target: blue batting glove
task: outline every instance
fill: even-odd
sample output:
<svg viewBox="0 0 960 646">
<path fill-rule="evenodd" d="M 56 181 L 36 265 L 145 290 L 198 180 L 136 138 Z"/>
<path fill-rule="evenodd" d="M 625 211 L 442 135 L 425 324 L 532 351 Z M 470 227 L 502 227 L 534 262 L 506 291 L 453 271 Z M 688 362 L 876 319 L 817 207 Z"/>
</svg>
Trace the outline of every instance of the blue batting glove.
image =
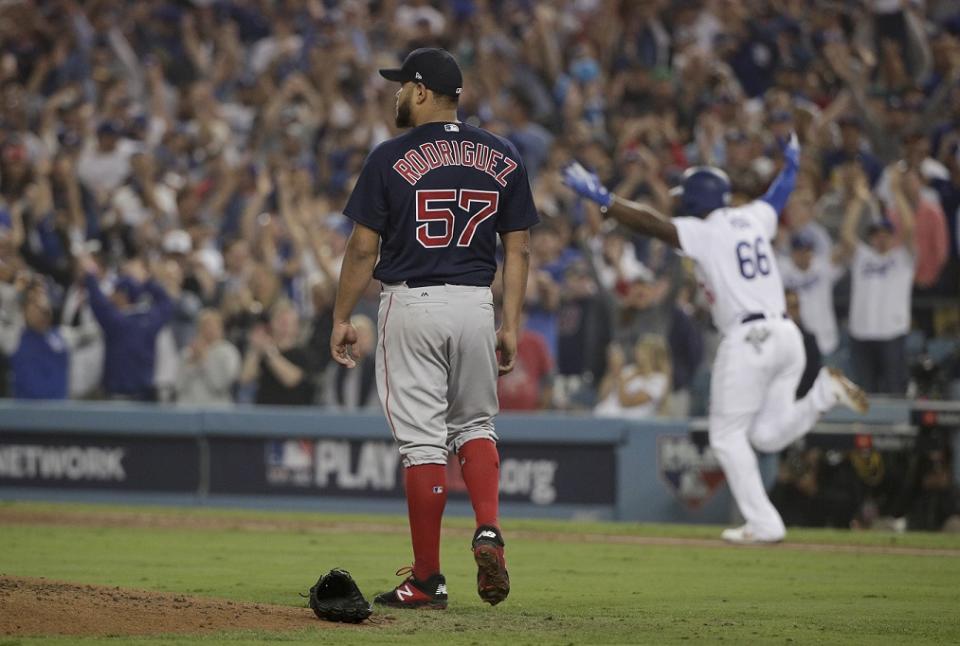
<svg viewBox="0 0 960 646">
<path fill-rule="evenodd" d="M 595 202 L 604 207 L 609 207 L 613 201 L 613 195 L 602 184 L 595 173 L 586 170 L 583 166 L 576 162 L 572 162 L 563 171 L 563 183 L 581 197 Z"/>
<path fill-rule="evenodd" d="M 795 166 L 799 166 L 800 150 L 800 145 L 796 134 L 794 131 L 787 140 L 782 145 L 782 149 L 784 156 L 786 162 Z"/>
</svg>

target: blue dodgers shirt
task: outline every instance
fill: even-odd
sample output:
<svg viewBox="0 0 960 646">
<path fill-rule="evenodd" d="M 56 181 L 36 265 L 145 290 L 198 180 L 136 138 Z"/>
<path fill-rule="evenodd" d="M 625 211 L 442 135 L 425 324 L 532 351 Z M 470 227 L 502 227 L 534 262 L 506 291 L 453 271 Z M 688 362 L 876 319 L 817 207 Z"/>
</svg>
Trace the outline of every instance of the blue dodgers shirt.
<svg viewBox="0 0 960 646">
<path fill-rule="evenodd" d="M 380 258 L 373 276 L 385 283 L 417 281 L 483 286 L 491 285 L 496 269 L 497 233 L 529 229 L 539 222 L 526 173 L 517 150 L 509 141 L 484 130 L 461 123 L 431 122 L 417 127 L 376 147 L 367 158 L 344 212 L 347 217 L 381 234 Z"/>
</svg>

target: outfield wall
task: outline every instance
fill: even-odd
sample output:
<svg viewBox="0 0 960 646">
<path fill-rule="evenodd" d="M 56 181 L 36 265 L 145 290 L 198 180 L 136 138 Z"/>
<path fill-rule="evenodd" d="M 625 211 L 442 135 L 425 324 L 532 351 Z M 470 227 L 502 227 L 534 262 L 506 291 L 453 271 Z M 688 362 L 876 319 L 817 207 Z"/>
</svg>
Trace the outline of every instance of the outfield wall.
<svg viewBox="0 0 960 646">
<path fill-rule="evenodd" d="M 382 416 L 342 414 L 316 410 L 257 407 L 211 410 L 110 403 L 17 403 L 0 401 L 0 499 L 35 499 L 300 508 L 334 511 L 402 513 L 404 509 L 399 457 Z M 648 421 L 640 423 L 572 415 L 502 415 L 497 422 L 502 459 L 501 484 L 504 516 L 568 517 L 658 522 L 725 522 L 731 519 L 731 502 L 721 472 L 707 446 L 703 423 Z M 877 404 L 866 420 L 835 415 L 820 426 L 814 440 L 829 447 L 850 448 L 857 436 L 870 435 L 875 443 L 910 443 L 916 431 L 904 401 Z M 466 514 L 471 511 L 457 465 L 448 465 L 449 512 Z M 763 462 L 769 475 L 773 465 L 770 459 Z"/>
</svg>

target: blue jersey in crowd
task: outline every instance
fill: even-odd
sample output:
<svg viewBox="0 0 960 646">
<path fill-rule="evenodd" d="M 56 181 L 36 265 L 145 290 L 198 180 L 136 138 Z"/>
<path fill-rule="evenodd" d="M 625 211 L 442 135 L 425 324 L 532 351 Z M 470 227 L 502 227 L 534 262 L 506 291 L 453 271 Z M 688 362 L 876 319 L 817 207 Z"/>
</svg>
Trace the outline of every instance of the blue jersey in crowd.
<svg viewBox="0 0 960 646">
<path fill-rule="evenodd" d="M 119 395 L 139 398 L 150 397 L 153 389 L 156 354 L 156 339 L 162 327 L 170 321 L 173 310 L 173 303 L 163 288 L 151 279 L 142 286 L 152 299 L 151 304 L 119 309 L 101 291 L 96 277 L 89 273 L 85 279 L 90 306 L 105 335 L 105 351 L 103 385 L 108 395 Z"/>
<path fill-rule="evenodd" d="M 532 197 L 526 172 L 516 149 L 509 141 L 479 128 L 455 122 L 431 122 L 420 126 L 375 148 L 368 157 L 344 212 L 349 218 L 380 233 L 382 242 L 374 277 L 385 283 L 415 282 L 490 286 L 496 270 L 497 233 L 528 229 L 539 221 Z"/>
<path fill-rule="evenodd" d="M 43 333 L 25 327 L 20 340 L 18 348 L 10 358 L 11 369 L 13 380 L 13 396 L 17 399 L 65 399 L 68 395 L 69 352 L 67 344 L 59 330 L 51 329 Z"/>
</svg>

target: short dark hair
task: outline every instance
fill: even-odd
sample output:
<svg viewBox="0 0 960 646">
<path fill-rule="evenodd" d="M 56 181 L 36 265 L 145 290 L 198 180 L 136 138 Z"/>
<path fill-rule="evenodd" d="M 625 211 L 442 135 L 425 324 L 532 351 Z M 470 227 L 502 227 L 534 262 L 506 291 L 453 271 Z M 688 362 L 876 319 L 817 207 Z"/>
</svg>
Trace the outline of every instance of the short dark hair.
<svg viewBox="0 0 960 646">
<path fill-rule="evenodd" d="M 459 96 L 444 94 L 438 92 L 434 92 L 435 97 L 435 101 L 446 107 L 454 108 L 458 107 L 459 103 Z"/>
</svg>

